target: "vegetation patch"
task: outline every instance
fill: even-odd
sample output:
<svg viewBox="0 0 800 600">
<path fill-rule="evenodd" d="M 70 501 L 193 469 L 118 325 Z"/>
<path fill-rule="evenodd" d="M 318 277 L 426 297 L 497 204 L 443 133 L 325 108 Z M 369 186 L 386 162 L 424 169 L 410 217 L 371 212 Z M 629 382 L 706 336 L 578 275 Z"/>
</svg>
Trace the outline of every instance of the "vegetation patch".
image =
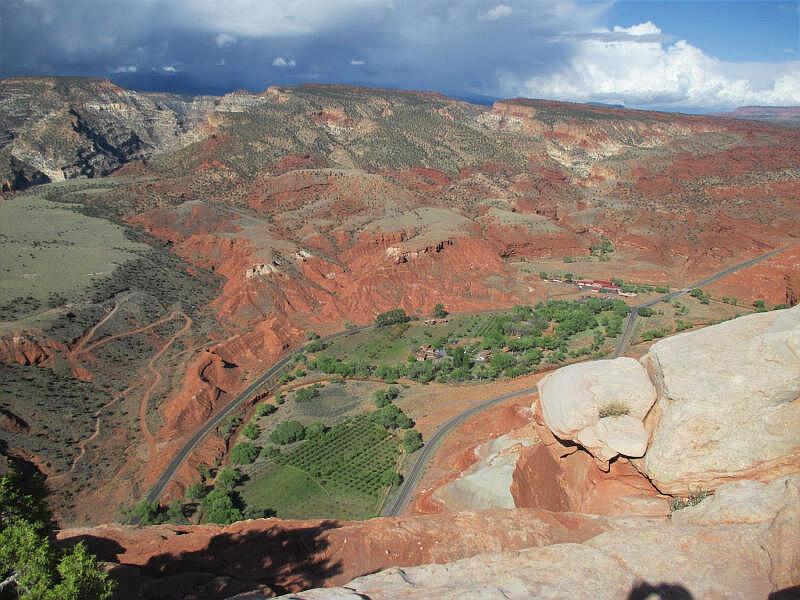
<svg viewBox="0 0 800 600">
<path fill-rule="evenodd" d="M 628 415 L 630 411 L 629 407 L 624 403 L 620 401 L 611 402 L 601 407 L 598 412 L 599 418 Z"/>
</svg>

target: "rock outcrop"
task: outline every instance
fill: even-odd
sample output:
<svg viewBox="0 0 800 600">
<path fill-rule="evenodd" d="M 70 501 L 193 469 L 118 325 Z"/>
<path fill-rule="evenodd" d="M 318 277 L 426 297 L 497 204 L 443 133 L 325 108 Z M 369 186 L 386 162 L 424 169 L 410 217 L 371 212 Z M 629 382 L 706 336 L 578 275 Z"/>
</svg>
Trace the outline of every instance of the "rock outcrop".
<svg viewBox="0 0 800 600">
<path fill-rule="evenodd" d="M 517 551 L 481 555 L 447 564 L 432 564 L 409 568 L 395 568 L 356 579 L 343 588 L 321 589 L 284 596 L 286 600 L 392 599 L 397 600 L 425 598 L 450 599 L 558 599 L 568 597 L 605 599 L 658 597 L 667 598 L 738 599 L 766 598 L 770 593 L 796 586 L 800 581 L 800 504 L 798 500 L 800 477 L 782 478 L 767 487 L 749 486 L 745 491 L 740 484 L 723 485 L 716 498 L 708 498 L 695 508 L 676 512 L 673 519 L 627 518 L 612 522 L 608 530 L 582 543 L 557 544 Z M 741 514 L 742 500 L 752 506 L 749 514 Z M 254 594 L 242 597 L 257 600 L 266 596 Z"/>
<path fill-rule="evenodd" d="M 597 361 L 566 366 L 545 378 L 538 384 L 545 423 L 557 438 L 578 443 L 602 463 L 606 463 L 616 456 L 641 457 L 647 448 L 647 434 L 642 422 L 656 399 L 655 390 L 642 366 L 633 359 L 623 357 L 611 360 Z"/>
<path fill-rule="evenodd" d="M 697 489 L 713 489 L 729 479 L 755 479 L 767 481 L 784 474 L 800 471 L 800 308 L 796 308 L 746 316 L 711 327 L 671 337 L 654 344 L 642 361 L 650 373 L 658 391 L 658 400 L 646 422 L 652 437 L 647 452 L 637 464 L 644 474 L 663 492 L 675 495 L 685 495 Z"/>
</svg>

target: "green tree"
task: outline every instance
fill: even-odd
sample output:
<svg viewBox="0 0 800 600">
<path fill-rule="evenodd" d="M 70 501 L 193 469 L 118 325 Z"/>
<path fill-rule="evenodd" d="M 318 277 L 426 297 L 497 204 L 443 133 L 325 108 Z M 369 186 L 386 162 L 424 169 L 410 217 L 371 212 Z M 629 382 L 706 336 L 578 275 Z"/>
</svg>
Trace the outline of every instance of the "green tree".
<svg viewBox="0 0 800 600">
<path fill-rule="evenodd" d="M 270 435 L 270 439 L 273 443 L 283 445 L 304 439 L 305 435 L 305 429 L 302 424 L 295 420 L 291 420 L 280 423 Z"/>
<path fill-rule="evenodd" d="M 46 490 L 42 478 L 37 474 L 25 479 L 13 465 L 11 470 L 0 478 L 0 597 L 36 600 L 108 600 L 113 595 L 114 583 L 98 564 L 94 556 L 88 553 L 84 544 L 79 543 L 69 550 L 58 550 L 53 546 L 52 537 L 54 523 L 46 502 Z"/>
<path fill-rule="evenodd" d="M 404 323 L 411 320 L 402 308 L 399 308 L 381 313 L 376 317 L 375 322 L 376 326 L 383 327 L 400 323 Z"/>
<path fill-rule="evenodd" d="M 233 448 L 230 454 L 231 462 L 236 465 L 251 464 L 259 456 L 259 450 L 255 445 L 250 442 L 241 442 Z"/>
<path fill-rule="evenodd" d="M 229 524 L 243 519 L 242 511 L 237 505 L 238 496 L 231 490 L 220 488 L 215 488 L 203 499 L 203 509 L 206 521 L 211 523 L 224 524 Z"/>
<path fill-rule="evenodd" d="M 203 482 L 197 482 L 187 487 L 186 493 L 186 497 L 191 501 L 195 502 L 201 500 L 205 495 L 207 491 L 206 487 Z"/>
<path fill-rule="evenodd" d="M 242 433 L 251 440 L 255 440 L 259 435 L 259 429 L 256 424 L 251 422 L 246 425 L 243 429 Z"/>
<path fill-rule="evenodd" d="M 449 314 L 445 307 L 443 303 L 437 303 L 434 307 L 432 313 L 432 317 L 440 319 L 445 317 Z"/>
<path fill-rule="evenodd" d="M 422 447 L 423 443 L 422 435 L 417 431 L 413 429 L 410 429 L 405 432 L 403 442 L 403 447 L 406 452 L 410 454 Z"/>
<path fill-rule="evenodd" d="M 765 302 L 763 299 L 759 299 L 755 301 L 754 300 L 753 305 L 754 309 L 758 312 L 763 312 L 767 310 L 767 307 Z"/>
<path fill-rule="evenodd" d="M 241 481 L 241 476 L 238 470 L 228 467 L 220 470 L 217 475 L 215 487 L 220 487 L 227 490 L 231 490 Z"/>
</svg>

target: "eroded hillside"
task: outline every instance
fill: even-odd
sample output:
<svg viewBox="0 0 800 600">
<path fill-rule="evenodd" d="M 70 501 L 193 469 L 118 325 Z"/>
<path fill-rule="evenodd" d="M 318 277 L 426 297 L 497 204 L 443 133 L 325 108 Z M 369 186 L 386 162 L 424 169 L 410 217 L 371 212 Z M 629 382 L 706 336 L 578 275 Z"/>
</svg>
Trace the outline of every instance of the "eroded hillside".
<svg viewBox="0 0 800 600">
<path fill-rule="evenodd" d="M 196 429 L 310 330 L 323 334 L 342 329 L 345 323 L 367 324 L 380 312 L 402 306 L 409 314 L 428 314 L 437 302 L 456 313 L 534 304 L 554 293 L 538 272 L 568 271 L 588 278 L 624 280 L 677 288 L 738 261 L 797 242 L 800 207 L 800 138 L 796 130 L 762 123 L 523 100 L 503 101 L 488 109 L 433 94 L 318 86 L 269 89 L 263 93 L 189 99 L 131 92 L 97 80 L 4 80 L 0 113 L 7 139 L 3 148 L 10 188 L 83 175 L 98 178 L 52 184 L 3 196 L 7 208 L 23 202 L 81 212 L 91 232 L 117 227 L 131 246 L 114 271 L 83 264 L 75 249 L 99 247 L 88 239 L 71 245 L 52 229 L 35 239 L 42 248 L 55 243 L 84 282 L 78 289 L 56 279 L 28 294 L 4 297 L 1 350 L 5 381 L 25 388 L 4 387 L 2 438 L 48 473 L 66 522 L 93 523 L 115 519 L 120 509 L 143 497 L 169 460 Z M 797 253 L 789 253 L 741 274 L 733 289 L 743 305 L 762 298 L 770 305 L 797 302 Z M 191 454 L 167 494 L 177 498 L 197 476 L 197 464 L 220 461 L 227 451 L 224 439 L 214 434 Z M 36 249 L 31 264 L 21 251 L 13 265 L 21 281 L 42 282 Z M 76 403 L 74 423 L 52 424 L 63 396 Z M 766 274 L 770 285 L 747 285 Z M 723 279 L 716 294 L 730 294 Z M 39 404 L 18 399 L 40 397 Z"/>
</svg>

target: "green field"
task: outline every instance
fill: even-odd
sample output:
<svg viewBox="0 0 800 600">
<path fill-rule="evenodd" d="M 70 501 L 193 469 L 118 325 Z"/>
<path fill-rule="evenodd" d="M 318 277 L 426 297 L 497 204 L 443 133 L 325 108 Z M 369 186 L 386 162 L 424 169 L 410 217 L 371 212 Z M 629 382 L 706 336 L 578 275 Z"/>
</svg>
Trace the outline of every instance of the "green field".
<svg viewBox="0 0 800 600">
<path fill-rule="evenodd" d="M 385 472 L 394 470 L 399 452 L 397 436 L 374 422 L 369 415 L 359 415 L 314 438 L 301 442 L 281 456 L 267 464 L 260 472 L 252 474 L 239 493 L 250 509 L 275 511 L 276 515 L 283 518 L 320 518 L 361 519 L 376 515 L 387 485 Z"/>
<path fill-rule="evenodd" d="M 0 251 L 3 257 L 0 281 L 0 320 L 11 320 L 63 304 L 64 299 L 77 297 L 93 283 L 110 276 L 118 266 L 138 257 L 136 253 L 150 247 L 127 239 L 123 228 L 105 219 L 91 217 L 80 213 L 75 206 L 49 200 L 39 195 L 27 194 L 0 203 Z"/>
</svg>

